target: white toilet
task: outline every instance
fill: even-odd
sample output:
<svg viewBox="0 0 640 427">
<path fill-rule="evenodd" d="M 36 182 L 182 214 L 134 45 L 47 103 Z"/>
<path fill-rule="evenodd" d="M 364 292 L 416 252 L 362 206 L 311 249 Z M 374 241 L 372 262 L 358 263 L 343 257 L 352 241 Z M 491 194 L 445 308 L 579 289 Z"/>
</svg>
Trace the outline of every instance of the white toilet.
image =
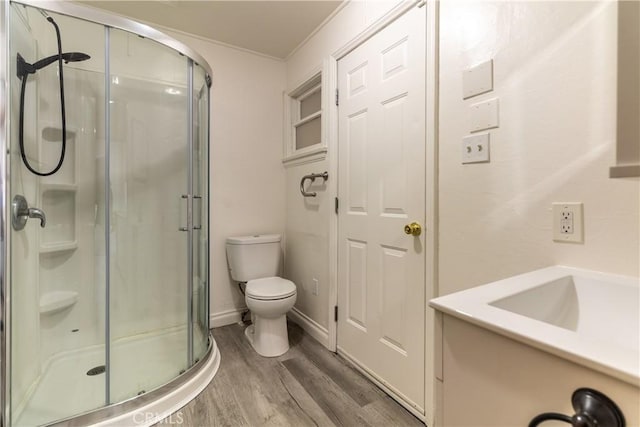
<svg viewBox="0 0 640 427">
<path fill-rule="evenodd" d="M 245 301 L 252 314 L 253 324 L 245 329 L 245 335 L 251 343 L 256 352 L 265 357 L 274 357 L 279 356 L 287 352 L 289 347 L 286 318 L 286 313 L 294 306 L 296 299 L 296 288 L 295 283 L 277 276 L 281 265 L 280 235 L 255 235 L 253 236 L 229 237 L 226 241 L 227 260 L 233 280 L 240 282 L 246 282 L 245 293 Z"/>
</svg>

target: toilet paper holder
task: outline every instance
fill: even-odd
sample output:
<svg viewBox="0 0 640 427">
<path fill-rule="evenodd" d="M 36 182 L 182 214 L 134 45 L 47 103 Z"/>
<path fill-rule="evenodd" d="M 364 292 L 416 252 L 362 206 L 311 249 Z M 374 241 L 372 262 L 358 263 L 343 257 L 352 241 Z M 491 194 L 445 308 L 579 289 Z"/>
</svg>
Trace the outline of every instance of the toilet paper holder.
<svg viewBox="0 0 640 427">
<path fill-rule="evenodd" d="M 316 178 L 322 178 L 324 182 L 328 180 L 328 172 L 326 171 L 322 173 L 314 173 L 303 176 L 300 182 L 300 191 L 303 197 L 316 197 L 317 193 L 315 192 L 309 192 L 305 190 L 305 180 L 309 180 L 313 183 Z"/>
</svg>

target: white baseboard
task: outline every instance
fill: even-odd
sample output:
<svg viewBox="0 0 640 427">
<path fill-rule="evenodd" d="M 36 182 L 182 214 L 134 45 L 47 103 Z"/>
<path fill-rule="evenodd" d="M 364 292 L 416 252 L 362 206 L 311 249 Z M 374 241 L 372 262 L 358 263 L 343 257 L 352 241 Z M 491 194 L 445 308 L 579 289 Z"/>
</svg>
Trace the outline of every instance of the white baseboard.
<svg viewBox="0 0 640 427">
<path fill-rule="evenodd" d="M 306 332 L 326 347 L 329 348 L 329 337 L 328 330 L 305 314 L 294 307 L 292 310 L 287 313 L 287 317 L 292 321 L 297 324 Z"/>
<path fill-rule="evenodd" d="M 244 308 L 234 309 L 224 311 L 210 314 L 210 328 L 215 328 L 233 324 L 241 321 L 242 313 L 248 309 L 245 306 Z"/>
</svg>

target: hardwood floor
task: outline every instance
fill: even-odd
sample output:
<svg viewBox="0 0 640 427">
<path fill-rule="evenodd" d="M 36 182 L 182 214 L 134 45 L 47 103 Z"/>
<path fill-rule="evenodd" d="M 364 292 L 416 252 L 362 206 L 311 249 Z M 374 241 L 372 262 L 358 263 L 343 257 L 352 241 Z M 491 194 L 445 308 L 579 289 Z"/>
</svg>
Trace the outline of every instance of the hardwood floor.
<svg viewBox="0 0 640 427">
<path fill-rule="evenodd" d="M 285 355 L 275 358 L 263 358 L 255 352 L 243 334 L 244 327 L 237 324 L 215 329 L 213 333 L 222 356 L 220 368 L 212 382 L 199 396 L 180 411 L 162 422 L 158 426 L 168 425 L 198 427 L 223 426 L 396 426 L 425 426 L 420 421 L 345 362 L 342 358 L 329 351 L 294 324 L 290 323 L 289 335 L 291 348 Z"/>
</svg>

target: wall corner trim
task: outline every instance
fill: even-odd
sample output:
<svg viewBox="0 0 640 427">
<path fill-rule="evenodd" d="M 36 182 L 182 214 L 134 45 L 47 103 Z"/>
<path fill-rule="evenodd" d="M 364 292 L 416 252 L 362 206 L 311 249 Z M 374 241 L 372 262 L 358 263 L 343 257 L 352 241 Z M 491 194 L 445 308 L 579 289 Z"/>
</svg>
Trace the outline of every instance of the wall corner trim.
<svg viewBox="0 0 640 427">
<path fill-rule="evenodd" d="M 351 2 L 351 0 L 345 0 L 329 15 L 301 42 L 284 58 L 284 61 L 287 62 L 323 28 Z"/>
</svg>

